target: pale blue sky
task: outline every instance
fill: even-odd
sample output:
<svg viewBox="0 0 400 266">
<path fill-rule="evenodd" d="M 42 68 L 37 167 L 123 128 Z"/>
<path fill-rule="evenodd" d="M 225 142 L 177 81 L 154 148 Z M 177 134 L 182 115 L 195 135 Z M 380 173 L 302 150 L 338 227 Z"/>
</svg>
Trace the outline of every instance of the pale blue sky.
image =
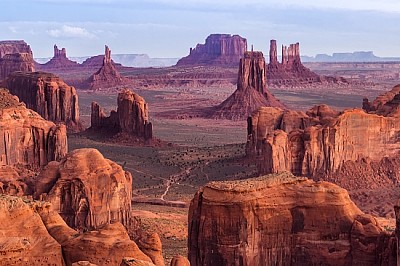
<svg viewBox="0 0 400 266">
<path fill-rule="evenodd" d="M 146 53 L 152 57 L 181 57 L 187 55 L 190 47 L 194 47 L 198 43 L 202 43 L 210 33 L 223 33 L 238 34 L 248 39 L 249 48 L 252 43 L 256 50 L 262 50 L 267 54 L 270 39 L 277 39 L 278 45 L 299 42 L 302 55 L 314 55 L 320 53 L 363 51 L 374 51 L 377 56 L 400 56 L 400 0 L 333 0 L 329 1 L 315 0 L 187 0 L 63 0 L 3 0 L 0 21 L 0 39 L 24 39 L 31 45 L 35 57 L 46 57 L 52 55 L 54 44 L 67 48 L 68 56 L 94 55 L 103 53 L 105 43 L 109 46 L 113 53 Z"/>
</svg>

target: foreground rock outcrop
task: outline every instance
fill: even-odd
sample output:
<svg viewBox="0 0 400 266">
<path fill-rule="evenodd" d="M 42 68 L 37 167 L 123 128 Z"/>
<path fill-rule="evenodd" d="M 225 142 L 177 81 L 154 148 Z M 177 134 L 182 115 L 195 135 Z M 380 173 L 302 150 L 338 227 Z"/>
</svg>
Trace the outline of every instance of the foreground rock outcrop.
<svg viewBox="0 0 400 266">
<path fill-rule="evenodd" d="M 0 265 L 4 266 L 21 265 L 101 265 L 119 266 L 123 264 L 124 258 L 132 258 L 149 263 L 148 265 L 153 265 L 152 260 L 141 251 L 135 243 L 129 237 L 123 225 L 119 223 L 109 224 L 99 228 L 95 231 L 80 233 L 68 227 L 64 221 L 57 213 L 53 211 L 49 203 L 36 201 L 31 201 L 23 198 L 0 195 L 0 222 L 3 226 L 0 230 Z"/>
<path fill-rule="evenodd" d="M 244 57 L 240 60 L 237 89 L 234 93 L 212 111 L 211 118 L 222 118 L 234 120 L 245 120 L 255 110 L 262 106 L 270 106 L 284 108 L 286 107 L 267 90 L 267 81 L 265 64 L 265 60 L 262 52 L 245 52 Z"/>
<path fill-rule="evenodd" d="M 188 56 L 182 58 L 177 62 L 176 66 L 202 65 L 223 66 L 237 66 L 239 61 L 247 50 L 247 40 L 243 38 L 238 35 L 222 34 L 210 34 L 206 39 L 205 44 L 198 44 L 194 49 L 190 48 L 190 52 Z"/>
<path fill-rule="evenodd" d="M 88 82 L 91 89 L 95 90 L 108 88 L 115 87 L 124 83 L 124 79 L 116 68 L 111 58 L 111 50 L 105 45 L 105 54 L 103 58 L 103 63 L 100 69 L 95 73 L 89 77 Z"/>
<path fill-rule="evenodd" d="M 16 95 L 30 108 L 36 111 L 44 118 L 57 123 L 62 122 L 66 124 L 68 129 L 72 131 L 79 131 L 83 129 L 79 119 L 79 111 L 78 96 L 75 88 L 67 85 L 64 81 L 54 74 L 42 72 L 35 72 L 31 73 L 23 72 L 16 72 L 8 76 L 5 82 L 5 86 L 9 89 L 12 94 Z"/>
<path fill-rule="evenodd" d="M 191 265 L 383 265 L 396 265 L 395 247 L 389 234 L 383 231 L 374 217 L 363 214 L 350 199 L 347 191 L 331 183 L 325 182 L 316 182 L 303 178 L 297 178 L 289 174 L 280 174 L 245 180 L 220 182 L 211 182 L 198 191 L 191 203 L 189 211 L 189 230 L 188 251 Z"/>
<path fill-rule="evenodd" d="M 111 111 L 108 118 L 97 102 L 92 102 L 91 119 L 91 130 L 103 130 L 115 134 L 120 133 L 146 140 L 150 140 L 153 136 L 152 131 L 152 124 L 149 120 L 148 109 L 148 105 L 142 97 L 130 90 L 125 89 L 118 94 L 117 103 L 117 111 Z"/>
<path fill-rule="evenodd" d="M 0 135 L 2 139 L 0 143 L 0 166 L 10 165 L 8 166 L 18 165 L 33 169 L 38 169 L 48 164 L 48 162 L 56 160 L 57 161 L 64 157 L 68 148 L 67 143 L 66 128 L 63 124 L 57 126 L 53 123 L 42 118 L 38 113 L 26 108 L 24 104 L 19 102 L 18 97 L 12 95 L 5 89 L 0 89 Z"/>
<path fill-rule="evenodd" d="M 132 192 L 132 177 L 130 173 L 123 170 L 121 166 L 110 160 L 104 158 L 100 152 L 95 149 L 79 149 L 71 152 L 63 159 L 59 162 L 52 162 L 40 173 L 36 180 L 34 198 L 44 200 L 50 202 L 54 211 L 58 212 L 70 227 L 81 229 L 96 229 L 106 224 L 117 222 L 127 225 L 130 217 Z"/>
</svg>

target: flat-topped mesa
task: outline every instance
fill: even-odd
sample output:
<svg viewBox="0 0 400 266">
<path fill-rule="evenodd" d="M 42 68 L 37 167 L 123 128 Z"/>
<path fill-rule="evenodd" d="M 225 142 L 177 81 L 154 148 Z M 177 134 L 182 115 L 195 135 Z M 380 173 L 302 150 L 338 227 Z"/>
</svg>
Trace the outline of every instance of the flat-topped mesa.
<svg viewBox="0 0 400 266">
<path fill-rule="evenodd" d="M 330 180 L 334 180 L 338 184 L 349 189 L 362 187 L 367 188 L 400 183 L 400 176 L 394 172 L 385 174 L 372 172 L 370 177 L 366 177 L 367 170 L 361 175 L 354 173 L 352 178 L 350 169 L 357 170 L 356 164 L 363 169 L 369 161 L 380 163 L 384 158 L 398 158 L 400 151 L 400 142 L 398 137 L 400 133 L 400 116 L 385 116 L 367 113 L 359 109 L 347 110 L 341 113 L 333 111 L 326 106 L 317 106 L 306 113 L 282 110 L 277 108 L 263 107 L 254 112 L 248 123 L 248 140 L 246 151 L 248 157 L 256 159 L 261 173 L 276 173 L 288 171 L 294 174 Z M 390 167 L 387 161 L 382 169 Z"/>
<path fill-rule="evenodd" d="M 52 122 L 45 120 L 37 113 L 32 110 L 26 108 L 24 104 L 19 102 L 18 97 L 11 95 L 6 89 L 0 89 L 0 136 L 4 140 L 0 142 L 0 166 L 11 165 L 19 165 L 30 168 L 37 169 L 47 165 L 49 161 L 59 160 L 66 155 L 68 149 L 67 142 L 66 128 L 63 124 L 57 126 Z"/>
<path fill-rule="evenodd" d="M 0 80 L 4 80 L 10 74 L 17 71 L 30 72 L 34 72 L 35 70 L 35 64 L 31 53 L 15 53 L 13 54 L 6 54 L 1 58 L 0 59 Z"/>
<path fill-rule="evenodd" d="M 142 97 L 128 89 L 125 89 L 118 94 L 117 103 L 117 111 L 112 110 L 107 118 L 104 112 L 96 102 L 92 102 L 91 125 L 91 129 L 103 129 L 110 133 L 115 133 L 113 134 L 121 133 L 141 138 L 139 139 L 149 140 L 153 138 L 152 129 L 152 124 L 149 120 L 148 109 L 148 105 Z"/>
<path fill-rule="evenodd" d="M 0 41 L 0 58 L 4 57 L 4 55 L 9 54 L 24 53 L 31 54 L 32 56 L 32 51 L 30 47 L 25 41 L 21 40 L 7 40 L 5 41 Z"/>
<path fill-rule="evenodd" d="M 90 88 L 94 90 L 110 88 L 111 87 L 116 87 L 120 85 L 124 84 L 125 79 L 124 79 L 116 68 L 111 58 L 111 51 L 106 44 L 105 49 L 105 54 L 103 58 L 103 63 L 101 68 L 95 73 L 89 77 L 88 81 Z"/>
<path fill-rule="evenodd" d="M 115 222 L 120 222 L 127 226 L 130 217 L 132 190 L 132 177 L 130 173 L 123 170 L 121 166 L 112 161 L 107 159 L 96 149 L 78 149 L 73 151 L 66 156 L 59 162 L 53 162 L 46 167 L 39 175 L 36 179 L 34 198 L 51 202 L 52 204 L 52 209 L 60 214 L 69 226 L 81 229 L 96 229 L 103 225 Z"/>
<path fill-rule="evenodd" d="M 188 255 L 191 266 L 209 265 L 372 265 L 395 265 L 396 259 L 392 248 L 388 243 L 391 236 L 383 231 L 374 217 L 364 214 L 351 200 L 346 190 L 328 182 L 317 182 L 285 173 L 272 175 L 251 179 L 232 181 L 211 182 L 197 192 L 190 204 L 188 222 Z"/>
<path fill-rule="evenodd" d="M 38 67 L 42 70 L 62 69 L 66 69 L 75 68 L 80 66 L 77 62 L 69 60 L 67 57 L 66 50 L 65 48 L 59 49 L 58 49 L 57 45 L 54 45 L 54 54 L 52 58 L 46 63 L 42 65 L 38 65 Z"/>
<path fill-rule="evenodd" d="M 267 86 L 265 60 L 262 52 L 256 51 L 246 51 L 240 61 L 238 75 L 237 90 L 221 104 L 215 107 L 210 116 L 213 118 L 221 118 L 235 120 L 246 120 L 252 112 L 262 106 L 270 106 L 279 107 L 285 109 L 285 106 L 268 91 Z"/>
<path fill-rule="evenodd" d="M 6 79 L 5 84 L 12 94 L 16 95 L 30 108 L 36 111 L 44 118 L 57 123 L 62 122 L 66 124 L 69 130 L 74 131 L 79 131 L 83 129 L 79 119 L 79 113 L 78 96 L 74 87 L 67 85 L 64 81 L 54 74 L 42 72 L 14 72 Z"/>
<path fill-rule="evenodd" d="M 308 83 L 327 81 L 334 81 L 337 79 L 333 78 L 321 77 L 307 68 L 301 63 L 299 43 L 291 44 L 290 43 L 289 47 L 282 45 L 282 57 L 281 62 L 278 62 L 277 53 L 277 47 L 276 40 L 270 40 L 270 61 L 267 67 L 267 77 L 269 84 L 274 85 L 281 85 L 286 84 L 291 85 L 310 84 Z"/>
<path fill-rule="evenodd" d="M 236 66 L 239 62 L 240 59 L 247 50 L 247 40 L 243 38 L 238 35 L 222 34 L 212 34 L 207 37 L 205 44 L 198 44 L 194 49 L 190 48 L 190 52 L 188 56 L 182 58 L 177 62 L 177 66 L 203 65 L 222 66 Z"/>
</svg>

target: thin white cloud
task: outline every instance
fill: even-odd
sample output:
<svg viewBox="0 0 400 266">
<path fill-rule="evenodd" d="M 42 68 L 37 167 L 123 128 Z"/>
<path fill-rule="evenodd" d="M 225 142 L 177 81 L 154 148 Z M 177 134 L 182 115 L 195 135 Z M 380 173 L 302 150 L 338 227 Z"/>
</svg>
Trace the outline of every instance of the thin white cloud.
<svg viewBox="0 0 400 266">
<path fill-rule="evenodd" d="M 96 35 L 81 27 L 64 25 L 60 28 L 47 30 L 48 35 L 55 38 L 83 38 L 92 39 L 96 37 Z"/>
</svg>

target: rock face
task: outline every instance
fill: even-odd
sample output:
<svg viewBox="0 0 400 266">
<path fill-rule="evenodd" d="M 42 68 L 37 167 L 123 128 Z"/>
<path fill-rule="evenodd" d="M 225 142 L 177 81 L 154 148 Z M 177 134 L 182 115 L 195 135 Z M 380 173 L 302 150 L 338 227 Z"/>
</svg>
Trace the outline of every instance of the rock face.
<svg viewBox="0 0 400 266">
<path fill-rule="evenodd" d="M 316 175 L 333 173 L 340 169 L 346 161 L 355 161 L 367 158 L 374 160 L 379 160 L 385 157 L 391 157 L 398 156 L 400 149 L 398 136 L 400 131 L 400 119 L 392 117 L 385 117 L 366 113 L 360 109 L 347 110 L 340 114 L 336 115 L 325 106 L 320 106 L 312 109 L 306 114 L 300 112 L 286 111 L 275 108 L 261 108 L 253 114 L 248 123 L 248 132 L 247 155 L 260 159 L 260 172 L 265 173 L 276 173 L 284 171 L 289 171 L 297 175 L 315 176 Z"/>
<path fill-rule="evenodd" d="M 131 91 L 126 89 L 118 94 L 117 102 L 118 106 L 117 111 L 111 111 L 110 116 L 106 117 L 103 111 L 96 102 L 92 102 L 91 124 L 91 128 L 96 130 L 104 129 L 110 132 L 127 134 L 128 135 L 138 137 L 147 140 L 152 139 L 152 125 L 149 121 L 148 110 L 148 105 L 142 97 Z"/>
<path fill-rule="evenodd" d="M 367 112 L 385 116 L 391 116 L 396 117 L 400 116 L 400 85 L 397 85 L 390 91 L 379 96 L 371 103 L 367 100 L 369 99 L 364 99 L 363 104 L 363 109 Z"/>
<path fill-rule="evenodd" d="M 0 165 L 21 165 L 25 167 L 36 169 L 45 166 L 49 162 L 55 160 L 60 160 L 67 152 L 67 144 L 66 127 L 62 125 L 57 126 L 52 122 L 45 120 L 37 113 L 25 107 L 25 105 L 19 102 L 18 97 L 11 95 L 6 89 L 0 89 L 0 135 L 2 139 L 0 143 Z"/>
<path fill-rule="evenodd" d="M 222 118 L 236 120 L 245 120 L 255 110 L 262 106 L 271 106 L 283 108 L 286 107 L 270 93 L 267 88 L 265 62 L 262 52 L 252 52 L 245 52 L 244 57 L 240 60 L 237 89 L 234 93 L 218 106 L 216 107 L 211 116 L 214 118 Z"/>
<path fill-rule="evenodd" d="M 103 88 L 108 88 L 113 87 L 124 84 L 124 78 L 120 74 L 114 65 L 111 59 L 111 50 L 105 45 L 105 53 L 102 66 L 97 72 L 90 76 L 88 82 L 90 83 L 90 87 L 95 90 Z"/>
<path fill-rule="evenodd" d="M 69 86 L 57 76 L 53 74 L 41 72 L 35 72 L 31 73 L 23 72 L 15 72 L 9 76 L 5 82 L 5 84 L 12 94 L 16 95 L 30 108 L 36 111 L 44 118 L 57 123 L 62 122 L 66 124 L 69 130 L 74 131 L 78 131 L 82 129 L 82 126 L 79 119 L 79 113 L 78 96 L 74 87 Z"/>
<path fill-rule="evenodd" d="M 17 53 L 15 54 L 8 54 L 1 58 L 0 59 L 0 80 L 4 79 L 11 73 L 18 71 L 31 72 L 35 71 L 35 67 L 32 55 L 27 53 Z"/>
<path fill-rule="evenodd" d="M 47 231 L 38 213 L 21 198 L 2 195 L 0 195 L 0 222 L 2 226 L 0 230 L 0 266 L 21 265 L 63 265 L 64 261 L 63 259 L 61 246 Z"/>
<path fill-rule="evenodd" d="M 0 41 L 0 58 L 3 58 L 5 55 L 10 54 L 23 53 L 27 53 L 32 55 L 32 51 L 30 47 L 25 41 L 21 40 L 7 40 L 5 41 Z"/>
<path fill-rule="evenodd" d="M 307 68 L 301 63 L 300 54 L 299 43 L 291 44 L 287 47 L 282 45 L 282 58 L 281 62 L 278 62 L 277 54 L 277 45 L 276 40 L 270 40 L 270 61 L 267 67 L 267 77 L 269 85 L 296 85 L 325 82 L 342 82 L 346 83 L 347 81 L 342 78 L 326 77 L 318 75 Z"/>
<path fill-rule="evenodd" d="M 118 221 L 127 226 L 130 217 L 132 190 L 132 177 L 130 173 L 123 170 L 122 167 L 110 160 L 104 158 L 100 152 L 95 149 L 78 149 L 70 153 L 60 162 L 55 162 L 49 165 L 38 175 L 35 187 L 34 198 L 49 201 L 52 205 L 53 210 L 60 214 L 70 227 L 82 229 L 95 229 L 107 224 Z"/>
<path fill-rule="evenodd" d="M 22 198 L 0 195 L 0 221 L 3 226 L 0 231 L 0 266 L 27 265 L 101 265 L 118 266 L 123 265 L 124 258 L 128 257 L 149 263 L 153 262 L 148 258 L 129 237 L 123 225 L 119 223 L 109 224 L 102 227 L 95 231 L 80 233 L 68 227 L 59 214 L 51 210 L 51 205 L 46 202 L 31 201 Z"/>
<path fill-rule="evenodd" d="M 69 60 L 67 57 L 66 50 L 64 47 L 60 51 L 57 46 L 58 45 L 54 45 L 54 54 L 52 59 L 48 62 L 41 66 L 42 69 L 65 69 L 76 68 L 80 66 L 77 62 Z"/>
<path fill-rule="evenodd" d="M 194 49 L 190 48 L 190 52 L 188 56 L 182 58 L 177 62 L 177 66 L 200 65 L 228 66 L 237 66 L 241 57 L 242 57 L 247 50 L 247 40 L 243 38 L 238 35 L 222 34 L 212 34 L 207 37 L 205 44 L 198 44 Z"/>
<path fill-rule="evenodd" d="M 288 174 L 275 175 L 246 180 L 209 183 L 197 193 L 191 203 L 189 211 L 189 229 L 188 250 L 190 263 L 194 266 L 199 265 L 395 265 L 394 254 L 388 252 L 389 235 L 382 230 L 374 217 L 362 213 L 350 199 L 347 191 L 331 183 L 325 182 L 316 182 L 302 178 L 297 178 Z"/>
</svg>

